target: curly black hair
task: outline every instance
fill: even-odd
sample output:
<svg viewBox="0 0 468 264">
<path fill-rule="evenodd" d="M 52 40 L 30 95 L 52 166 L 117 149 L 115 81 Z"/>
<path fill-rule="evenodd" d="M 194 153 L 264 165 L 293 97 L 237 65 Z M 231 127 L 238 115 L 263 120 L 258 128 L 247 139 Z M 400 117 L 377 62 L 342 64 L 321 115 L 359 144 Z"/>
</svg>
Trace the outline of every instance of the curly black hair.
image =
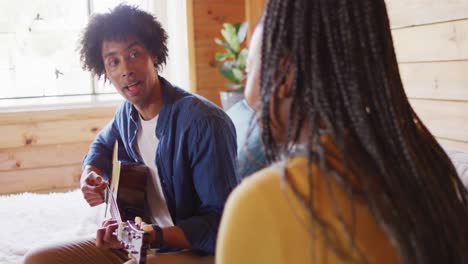
<svg viewBox="0 0 468 264">
<path fill-rule="evenodd" d="M 150 54 L 158 58 L 154 66 L 159 71 L 165 63 L 168 55 L 167 42 L 167 34 L 160 24 L 154 16 L 133 6 L 120 4 L 108 13 L 98 14 L 93 15 L 83 33 L 80 43 L 80 60 L 82 64 L 82 68 L 89 71 L 99 78 L 106 73 L 102 57 L 102 41 L 110 41 L 123 40 L 133 36 L 139 38 Z"/>
</svg>

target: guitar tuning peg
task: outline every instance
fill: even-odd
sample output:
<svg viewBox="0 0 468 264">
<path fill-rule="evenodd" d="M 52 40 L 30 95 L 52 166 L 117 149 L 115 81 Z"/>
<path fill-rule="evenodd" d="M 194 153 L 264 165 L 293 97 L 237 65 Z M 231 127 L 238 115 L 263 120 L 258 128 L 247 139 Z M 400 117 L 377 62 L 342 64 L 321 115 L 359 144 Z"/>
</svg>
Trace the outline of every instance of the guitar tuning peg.
<svg viewBox="0 0 468 264">
<path fill-rule="evenodd" d="M 134 222 L 138 225 L 140 225 L 142 222 L 142 218 L 138 216 L 136 216 L 134 220 Z"/>
<path fill-rule="evenodd" d="M 154 228 L 150 225 L 143 225 L 142 228 L 143 231 L 146 232 L 151 232 L 153 229 Z"/>
</svg>

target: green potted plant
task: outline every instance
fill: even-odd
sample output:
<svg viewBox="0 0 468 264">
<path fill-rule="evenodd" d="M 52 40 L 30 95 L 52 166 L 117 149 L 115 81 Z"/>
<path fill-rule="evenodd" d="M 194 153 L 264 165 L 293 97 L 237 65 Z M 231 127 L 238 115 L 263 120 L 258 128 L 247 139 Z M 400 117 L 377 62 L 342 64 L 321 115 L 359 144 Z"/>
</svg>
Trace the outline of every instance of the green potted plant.
<svg viewBox="0 0 468 264">
<path fill-rule="evenodd" d="M 245 47 L 243 49 L 242 45 L 245 40 L 248 26 L 248 22 L 239 22 L 234 24 L 224 23 L 221 32 L 223 39 L 216 38 L 214 39 L 215 43 L 225 48 L 225 52 L 216 52 L 215 59 L 220 63 L 218 69 L 222 76 L 228 80 L 228 85 L 227 83 L 228 91 L 220 91 L 221 101 L 224 109 L 227 109 L 237 102 L 243 99 L 243 92 L 245 85 L 246 74 L 245 70 L 248 51 Z"/>
</svg>

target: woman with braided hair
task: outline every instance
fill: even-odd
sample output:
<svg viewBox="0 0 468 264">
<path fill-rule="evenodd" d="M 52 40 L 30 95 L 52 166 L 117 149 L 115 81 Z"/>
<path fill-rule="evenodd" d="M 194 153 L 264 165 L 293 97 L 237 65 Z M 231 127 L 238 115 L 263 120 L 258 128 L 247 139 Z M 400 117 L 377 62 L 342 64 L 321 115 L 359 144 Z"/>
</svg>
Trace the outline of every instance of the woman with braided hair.
<svg viewBox="0 0 468 264">
<path fill-rule="evenodd" d="M 248 63 L 249 73 L 246 97 L 250 105 L 256 105 L 257 121 L 262 129 L 262 141 L 271 166 L 244 180 L 231 195 L 226 205 L 219 233 L 216 254 L 216 263 L 468 263 L 468 194 L 446 154 L 410 106 L 402 85 L 395 54 L 384 0 L 269 0 L 262 20 L 252 38 Z"/>
</svg>

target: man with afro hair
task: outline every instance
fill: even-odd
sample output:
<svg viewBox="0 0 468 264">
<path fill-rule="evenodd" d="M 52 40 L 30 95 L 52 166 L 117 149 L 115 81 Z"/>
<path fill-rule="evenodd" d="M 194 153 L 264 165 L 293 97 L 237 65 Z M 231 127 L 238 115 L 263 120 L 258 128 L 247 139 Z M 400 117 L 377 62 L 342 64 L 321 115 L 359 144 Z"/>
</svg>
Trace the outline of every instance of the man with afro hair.
<svg viewBox="0 0 468 264">
<path fill-rule="evenodd" d="M 104 203 L 104 196 L 112 169 L 112 158 L 114 142 L 119 142 L 119 160 L 141 163 L 149 168 L 151 175 L 147 188 L 147 213 L 153 227 L 150 231 L 151 245 L 160 252 L 185 250 L 183 253 L 157 253 L 148 257 L 148 262 L 169 263 L 163 260 L 174 255 L 183 258 L 185 263 L 211 262 L 214 252 L 219 223 L 226 199 L 231 191 L 239 182 L 236 161 L 237 150 L 235 129 L 229 117 L 219 108 L 205 99 L 194 95 L 174 86 L 157 73 L 167 61 L 167 34 L 154 16 L 135 7 L 120 4 L 108 13 L 94 15 L 85 29 L 80 45 L 80 56 L 83 67 L 97 77 L 110 81 L 125 100 L 111 121 L 96 137 L 83 161 L 83 170 L 80 182 L 84 197 L 91 207 Z M 127 254 L 123 251 L 114 234 L 118 224 L 113 220 L 108 220 L 97 232 L 96 238 L 50 245 L 30 251 L 26 256 L 25 263 L 121 263 L 128 261 Z"/>
</svg>

